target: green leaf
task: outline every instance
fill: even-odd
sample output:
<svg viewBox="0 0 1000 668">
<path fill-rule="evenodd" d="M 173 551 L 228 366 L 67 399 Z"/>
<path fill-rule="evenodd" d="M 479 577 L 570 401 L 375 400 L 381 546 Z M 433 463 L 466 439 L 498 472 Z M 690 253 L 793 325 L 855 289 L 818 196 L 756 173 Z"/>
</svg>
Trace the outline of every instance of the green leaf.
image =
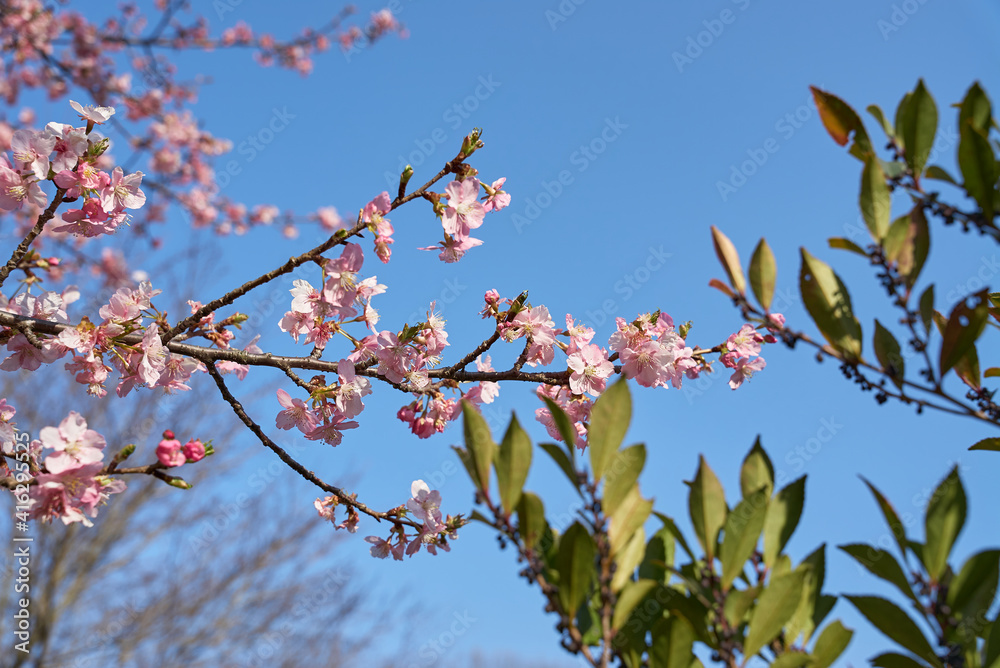
<svg viewBox="0 0 1000 668">
<path fill-rule="evenodd" d="M 963 186 L 967 192 L 978 204 L 986 221 L 992 223 L 994 212 L 994 195 L 997 176 L 997 169 L 993 150 L 986 133 L 967 123 L 960 125 L 958 155 L 959 167 L 963 177 Z"/>
<path fill-rule="evenodd" d="M 835 96 L 820 90 L 814 87 L 810 87 L 822 121 L 826 129 L 837 144 L 841 146 L 845 146 L 853 133 L 853 142 L 849 153 L 863 161 L 870 155 L 874 153 L 866 131 L 857 113 L 847 104 Z"/>
<path fill-rule="evenodd" d="M 761 588 L 759 585 L 743 590 L 731 589 L 725 594 L 724 612 L 726 619 L 733 628 L 738 628 L 745 620 L 747 613 L 759 594 Z"/>
<path fill-rule="evenodd" d="M 699 455 L 699 468 L 693 481 L 689 483 L 689 510 L 693 527 L 700 543 L 705 551 L 709 561 L 713 558 L 718 532 L 725 523 L 728 510 L 722 485 L 712 470 L 705 461 L 703 456 Z"/>
<path fill-rule="evenodd" d="M 993 437 L 981 440 L 969 448 L 969 450 L 979 450 L 996 451 L 1000 452 L 1000 438 Z"/>
<path fill-rule="evenodd" d="M 879 123 L 889 139 L 893 138 L 895 135 L 894 129 L 887 119 L 879 106 L 875 105 L 869 105 L 866 109 Z"/>
<path fill-rule="evenodd" d="M 637 444 L 616 452 L 614 458 L 605 474 L 604 497 L 602 503 L 602 508 L 605 514 L 609 516 L 613 515 L 630 490 L 635 486 L 646 461 L 646 450 L 644 445 Z"/>
<path fill-rule="evenodd" d="M 723 569 L 721 584 L 723 590 L 727 589 L 739 574 L 743 572 L 747 561 L 755 550 L 762 531 L 770 495 L 768 489 L 759 489 L 742 500 L 727 516 L 724 529 L 723 540 L 719 554 Z"/>
<path fill-rule="evenodd" d="M 940 667 L 941 663 L 931 645 L 915 622 L 902 610 L 892 602 L 880 597 L 868 596 L 856 596 L 844 595 L 858 610 L 865 618 L 885 635 L 908 650 L 935 666 Z"/>
<path fill-rule="evenodd" d="M 532 457 L 532 446 L 530 438 L 520 425 L 515 414 L 512 418 L 498 451 L 496 463 L 496 470 L 499 490 L 502 504 L 508 517 L 517 506 L 530 468 Z"/>
<path fill-rule="evenodd" d="M 530 492 L 523 492 L 517 508 L 518 520 L 518 529 L 520 536 L 526 547 L 533 550 L 544 535 L 547 524 L 544 511 L 544 506 L 540 498 Z"/>
<path fill-rule="evenodd" d="M 793 616 L 801 598 L 804 574 L 801 570 L 779 576 L 772 576 L 771 580 L 761 594 L 751 619 L 749 631 L 744 643 L 744 656 L 752 656 L 772 641 L 781 631 L 786 622 Z"/>
<path fill-rule="evenodd" d="M 936 165 L 931 165 L 926 168 L 925 174 L 925 178 L 944 181 L 956 186 L 959 186 L 956 180 L 944 169 Z"/>
<path fill-rule="evenodd" d="M 671 616 L 659 620 L 653 625 L 652 634 L 652 643 L 649 654 L 649 668 L 692 668 L 693 662 L 693 645 L 697 635 L 691 625 L 685 618 Z"/>
<path fill-rule="evenodd" d="M 967 506 L 966 497 L 956 466 L 939 485 L 930 500 L 925 518 L 925 530 L 926 540 L 924 548 L 924 564 L 930 577 L 938 582 L 944 575 L 947 568 L 948 557 L 955 541 L 965 523 Z"/>
<path fill-rule="evenodd" d="M 992 627 L 986 639 L 983 656 L 983 668 L 1000 668 L 1000 623 L 998 623 L 998 618 L 995 617 L 992 623 Z"/>
<path fill-rule="evenodd" d="M 653 513 L 660 519 L 664 527 L 681 546 L 692 561 L 696 561 L 696 557 L 687 542 L 684 536 L 679 529 L 673 519 L 659 512 Z"/>
<path fill-rule="evenodd" d="M 765 239 L 761 238 L 752 256 L 749 268 L 749 281 L 754 294 L 761 306 L 768 311 L 772 302 L 776 280 L 776 265 L 773 253 L 767 243 Z"/>
<path fill-rule="evenodd" d="M 905 374 L 905 362 L 899 344 L 891 332 L 886 329 L 876 318 L 875 322 L 874 347 L 876 356 L 889 378 L 898 388 L 902 389 L 903 381 Z"/>
<path fill-rule="evenodd" d="M 918 180 L 933 146 L 938 120 L 936 104 L 921 79 L 913 92 L 907 96 L 900 108 L 902 116 L 902 138 L 905 149 L 905 158 Z"/>
<path fill-rule="evenodd" d="M 562 470 L 573 486 L 577 493 L 582 495 L 574 465 L 566 451 L 556 444 L 552 443 L 540 443 L 540 447 L 554 460 L 558 467 Z"/>
<path fill-rule="evenodd" d="M 894 653 L 884 653 L 875 657 L 870 660 L 872 666 L 883 668 L 926 668 L 926 664 L 920 662 L 906 655 Z"/>
<path fill-rule="evenodd" d="M 934 287 L 932 283 L 923 292 L 919 300 L 919 308 L 922 322 L 924 326 L 926 333 L 930 333 L 934 309 Z"/>
<path fill-rule="evenodd" d="M 876 576 L 894 585 L 905 595 L 919 605 L 919 601 L 912 591 L 906 574 L 899 563 L 891 553 L 873 546 L 862 544 L 849 544 L 837 546 L 852 557 L 862 566 Z"/>
<path fill-rule="evenodd" d="M 468 451 L 472 468 L 474 472 L 473 483 L 488 499 L 489 495 L 490 473 L 497 446 L 492 439 L 489 428 L 484 418 L 469 401 L 462 400 L 462 406 L 464 421 L 465 444 Z"/>
<path fill-rule="evenodd" d="M 669 579 L 669 572 L 666 568 L 674 566 L 675 539 L 668 529 L 662 528 L 650 538 L 646 546 L 643 559 L 639 566 L 638 574 L 640 578 L 652 579 L 667 585 Z"/>
<path fill-rule="evenodd" d="M 804 503 L 806 476 L 802 476 L 778 492 L 770 504 L 766 515 L 764 527 L 764 563 L 773 569 L 777 558 L 794 532 L 800 519 Z"/>
<path fill-rule="evenodd" d="M 469 519 L 475 521 L 479 521 L 488 526 L 493 527 L 493 522 L 477 510 L 473 509 L 470 514 Z"/>
<path fill-rule="evenodd" d="M 889 228 L 890 212 L 890 194 L 886 181 L 886 177 L 876 156 L 872 155 L 866 162 L 862 174 L 860 194 L 860 206 L 863 218 L 874 240 L 880 242 L 884 239 Z"/>
<path fill-rule="evenodd" d="M 785 624 L 784 638 L 786 643 L 791 644 L 795 643 L 800 633 L 803 633 L 803 644 L 807 644 L 818 624 L 816 620 L 818 607 L 820 603 L 822 586 L 825 579 L 825 542 L 804 559 L 795 570 L 803 573 L 803 585 L 801 598 L 795 612 L 790 620 Z"/>
<path fill-rule="evenodd" d="M 623 377 L 604 392 L 593 405 L 588 433 L 588 444 L 591 466 L 595 482 L 599 481 L 603 476 L 607 466 L 613 459 L 625 436 L 631 417 L 631 401 L 627 381 Z"/>
<path fill-rule="evenodd" d="M 845 238 L 833 237 L 828 239 L 828 243 L 831 248 L 843 249 L 857 254 L 867 258 L 868 254 L 866 251 L 854 242 Z"/>
<path fill-rule="evenodd" d="M 975 300 L 974 306 L 968 307 L 966 298 L 955 305 L 950 314 L 943 332 L 943 338 L 940 356 L 940 373 L 942 377 L 962 359 L 967 354 L 981 334 L 988 318 L 988 296 L 984 289 L 971 297 Z"/>
<path fill-rule="evenodd" d="M 1000 550 L 993 549 L 979 552 L 971 556 L 965 563 L 949 585 L 946 601 L 952 612 L 959 621 L 959 629 L 972 628 L 986 619 L 1000 581 Z"/>
<path fill-rule="evenodd" d="M 587 597 L 592 583 L 596 575 L 594 562 L 595 550 L 593 539 L 585 527 L 578 522 L 574 522 L 559 540 L 557 562 L 557 568 L 559 575 L 558 595 L 563 611 L 572 616 Z"/>
<path fill-rule="evenodd" d="M 728 277 L 733 288 L 741 295 L 746 295 L 746 283 L 738 254 L 732 242 L 719 230 L 715 226 L 711 226 L 714 247 L 716 254 Z"/>
<path fill-rule="evenodd" d="M 573 422 L 562 408 L 550 398 L 542 396 L 551 414 L 558 431 L 563 440 L 567 450 L 567 456 L 573 461 L 578 434 L 575 427 L 573 426 Z"/>
<path fill-rule="evenodd" d="M 621 629 L 628 617 L 638 604 L 651 592 L 656 588 L 658 583 L 651 580 L 638 580 L 629 583 L 622 589 L 616 602 L 612 618 L 612 629 L 616 630 Z"/>
<path fill-rule="evenodd" d="M 770 668 L 801 668 L 813 665 L 813 658 L 807 653 L 795 650 L 787 650 L 779 656 L 770 664 Z"/>
<path fill-rule="evenodd" d="M 631 581 L 636 569 L 644 558 L 646 548 L 645 531 L 643 527 L 639 527 L 625 546 L 616 556 L 614 560 L 616 567 L 611 583 L 611 590 L 617 594 L 627 583 Z"/>
<path fill-rule="evenodd" d="M 826 627 L 817 639 L 812 652 L 813 660 L 812 668 L 827 668 L 833 665 L 850 643 L 854 632 L 847 628 L 839 621 L 835 621 Z"/>
<path fill-rule="evenodd" d="M 886 259 L 896 265 L 896 269 L 905 279 L 908 288 L 915 284 L 928 255 L 930 244 L 928 224 L 921 208 L 917 206 L 907 214 L 900 217 L 893 222 L 885 239 L 884 244 Z"/>
<path fill-rule="evenodd" d="M 740 476 L 741 494 L 744 499 L 759 489 L 766 488 L 766 496 L 770 499 L 774 484 L 774 470 L 772 462 L 760 444 L 759 435 L 742 463 Z"/>
<path fill-rule="evenodd" d="M 984 371 L 983 376 L 986 378 L 996 377 L 1000 376 L 1000 367 L 990 367 Z"/>
<path fill-rule="evenodd" d="M 905 564 L 907 558 L 907 541 L 905 528 L 895 510 L 891 504 L 878 489 L 862 476 L 862 481 L 867 485 L 875 497 L 877 502 L 899 548 Z"/>
<path fill-rule="evenodd" d="M 860 359 L 862 348 L 861 327 L 854 315 L 849 294 L 845 285 L 828 265 L 815 258 L 803 248 L 801 250 L 802 262 L 800 274 L 800 291 L 809 314 L 831 346 L 843 355 L 848 362 Z"/>
<path fill-rule="evenodd" d="M 642 498 L 639 492 L 638 485 L 635 485 L 621 502 L 614 515 L 612 515 L 608 534 L 612 556 L 616 555 L 631 539 L 634 533 L 640 529 L 651 513 L 653 502 Z"/>
<path fill-rule="evenodd" d="M 986 94 L 977 82 L 970 87 L 960 106 L 959 125 L 969 125 L 982 133 L 988 133 L 992 120 L 991 104 Z"/>
</svg>

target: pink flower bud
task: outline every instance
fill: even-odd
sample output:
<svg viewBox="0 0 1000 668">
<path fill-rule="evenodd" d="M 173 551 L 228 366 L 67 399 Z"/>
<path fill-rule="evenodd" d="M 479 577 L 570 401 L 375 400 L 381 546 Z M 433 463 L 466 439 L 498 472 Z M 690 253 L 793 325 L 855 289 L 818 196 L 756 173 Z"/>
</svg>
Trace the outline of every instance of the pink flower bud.
<svg viewBox="0 0 1000 668">
<path fill-rule="evenodd" d="M 181 450 L 181 444 L 177 439 L 165 439 L 161 440 L 156 449 L 156 455 L 158 459 L 164 466 L 171 467 L 179 466 L 185 463 L 187 458 Z M 169 433 L 172 438 L 173 433 L 167 430 L 164 435 Z"/>
<path fill-rule="evenodd" d="M 199 440 L 193 439 L 184 444 L 182 449 L 186 459 L 195 462 L 199 461 L 205 457 L 205 449 L 204 444 Z"/>
</svg>

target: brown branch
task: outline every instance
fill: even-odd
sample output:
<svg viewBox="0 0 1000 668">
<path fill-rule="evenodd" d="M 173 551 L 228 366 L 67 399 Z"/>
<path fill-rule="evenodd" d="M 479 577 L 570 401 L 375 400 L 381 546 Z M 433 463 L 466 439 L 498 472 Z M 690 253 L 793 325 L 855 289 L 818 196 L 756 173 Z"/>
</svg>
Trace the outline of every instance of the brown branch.
<svg viewBox="0 0 1000 668">
<path fill-rule="evenodd" d="M 55 195 L 47 209 L 38 217 L 37 222 L 18 246 L 4 267 L 0 268 L 0 288 L 10 274 L 20 263 L 34 239 L 43 231 L 45 225 L 53 218 L 58 207 L 62 202 L 66 191 L 61 188 L 57 188 Z"/>
</svg>

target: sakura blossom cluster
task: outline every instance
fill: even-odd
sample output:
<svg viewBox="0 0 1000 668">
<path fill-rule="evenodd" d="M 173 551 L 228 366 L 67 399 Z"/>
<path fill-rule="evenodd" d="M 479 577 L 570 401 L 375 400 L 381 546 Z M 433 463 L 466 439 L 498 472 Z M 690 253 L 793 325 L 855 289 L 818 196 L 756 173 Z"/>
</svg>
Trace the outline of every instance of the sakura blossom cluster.
<svg viewBox="0 0 1000 668">
<path fill-rule="evenodd" d="M 417 553 L 423 546 L 431 555 L 436 555 L 438 549 L 450 551 L 449 539 L 457 539 L 457 530 L 462 522 L 461 517 L 443 516 L 440 509 L 441 497 L 437 490 L 431 490 L 423 480 L 415 480 L 411 486 L 411 497 L 407 502 L 405 509 L 398 509 L 400 515 L 405 515 L 406 511 L 422 523 L 419 530 L 416 534 L 407 534 L 407 526 L 399 522 L 391 529 L 388 538 L 384 539 L 376 536 L 369 536 L 364 539 L 372 545 L 369 551 L 373 557 L 384 559 L 391 555 L 396 561 L 401 561 L 404 555 L 411 556 Z M 333 522 L 333 508 L 336 504 L 330 496 L 324 501 L 316 500 L 316 506 L 321 516 Z M 347 523 L 337 526 L 352 531 L 356 530 L 356 519 L 352 525 L 349 518 Z"/>
<path fill-rule="evenodd" d="M 104 473 L 104 450 L 107 443 L 102 435 L 87 426 L 86 420 L 79 414 L 71 411 L 58 427 L 49 426 L 40 430 L 39 439 L 32 440 L 25 453 L 14 453 L 11 419 L 16 411 L 6 403 L 6 399 L 0 399 L 0 417 L 2 421 L 3 455 L 16 460 L 14 476 L 17 484 L 13 491 L 19 507 L 25 507 L 27 518 L 49 521 L 57 517 L 66 525 L 79 522 L 92 527 L 91 518 L 97 517 L 98 509 L 110 496 L 125 490 L 125 483 Z"/>
<path fill-rule="evenodd" d="M 215 452 L 210 442 L 206 444 L 198 439 L 191 439 L 182 445 L 180 441 L 176 439 L 174 432 L 170 430 L 165 430 L 162 435 L 162 440 L 158 443 L 155 453 L 158 460 L 164 467 L 171 468 L 180 466 L 186 463 L 194 463 Z"/>
<path fill-rule="evenodd" d="M 106 122 L 115 113 L 111 107 L 84 107 L 72 100 L 71 105 L 87 123 L 87 127 L 78 127 L 52 122 L 41 133 L 22 129 L 14 132 L 11 141 L 13 163 L 0 156 L 0 210 L 10 211 L 21 208 L 26 202 L 42 209 L 48 199 L 39 184 L 50 179 L 63 190 L 67 200 L 83 199 L 81 207 L 62 212 L 60 223 L 50 231 L 88 237 L 113 233 L 129 216 L 126 209 L 139 209 L 145 202 L 145 195 L 140 188 L 143 172 L 125 175 L 121 167 L 115 167 L 110 175 L 98 167 L 97 161 L 107 148 L 107 141 L 91 132 L 94 125 Z"/>
<path fill-rule="evenodd" d="M 724 366 L 734 370 L 728 385 L 734 390 L 741 386 L 743 382 L 750 379 L 754 373 L 763 369 L 766 365 L 764 358 L 758 356 L 761 350 L 761 343 L 774 343 L 778 340 L 772 332 L 762 336 L 751 324 L 744 324 L 740 330 L 729 337 L 725 344 L 726 351 L 720 356 L 720 360 Z M 770 331 L 778 330 L 784 326 L 785 320 L 783 314 L 769 314 L 768 319 L 765 325 Z"/>
<path fill-rule="evenodd" d="M 440 250 L 439 259 L 445 262 L 451 263 L 459 261 L 469 249 L 481 245 L 482 240 L 471 237 L 471 231 L 478 228 L 483 224 L 485 214 L 492 211 L 500 211 L 510 203 L 510 195 L 501 189 L 507 178 L 500 178 L 491 185 L 482 184 L 473 176 L 469 176 L 462 180 L 454 180 L 445 187 L 446 206 L 438 200 L 435 205 L 435 209 L 441 219 L 445 238 L 436 246 L 424 247 L 419 250 Z M 482 202 L 478 199 L 481 186 L 486 194 Z"/>
</svg>

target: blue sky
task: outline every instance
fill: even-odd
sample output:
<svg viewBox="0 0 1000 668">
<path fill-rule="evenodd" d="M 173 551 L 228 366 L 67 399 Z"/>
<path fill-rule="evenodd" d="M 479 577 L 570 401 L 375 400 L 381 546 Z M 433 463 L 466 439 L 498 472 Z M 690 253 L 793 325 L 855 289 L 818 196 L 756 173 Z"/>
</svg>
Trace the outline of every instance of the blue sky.
<svg viewBox="0 0 1000 668">
<path fill-rule="evenodd" d="M 440 226 L 427 205 L 417 201 L 393 213 L 396 243 L 391 264 L 378 263 L 365 240 L 365 276 L 375 272 L 390 290 L 376 301 L 388 329 L 419 319 L 433 299 L 447 320 L 453 360 L 491 333 L 477 315 L 486 289 L 511 297 L 528 288 L 532 304 L 547 304 L 558 324 L 566 312 L 596 327 L 603 344 L 615 319 L 661 308 L 680 322 L 694 321 L 690 340 L 708 348 L 743 324 L 726 298 L 706 285 L 722 273 L 712 249 L 708 226 L 716 225 L 733 240 L 746 263 L 759 237 L 766 236 L 778 259 L 778 299 L 791 326 L 812 331 L 797 294 L 798 246 L 833 264 L 851 289 L 870 353 L 873 317 L 892 321 L 869 267 L 854 256 L 828 249 L 825 239 L 861 228 L 857 200 L 861 165 L 833 143 L 819 122 L 807 87 L 816 84 L 861 109 L 874 102 L 889 113 L 922 76 L 937 102 L 942 126 L 933 161 L 952 169 L 955 149 L 953 104 L 976 79 L 996 97 L 1000 8 L 984 1 L 948 5 L 940 0 L 783 4 L 722 0 L 694 5 L 586 1 L 481 3 L 396 0 L 397 13 L 411 33 L 346 56 L 336 49 L 317 58 L 312 76 L 255 67 L 246 51 L 180 55 L 180 79 L 209 74 L 195 110 L 208 129 L 239 144 L 281 114 L 288 124 L 254 155 L 233 150 L 241 169 L 225 188 L 231 198 L 308 212 L 332 204 L 347 216 L 382 191 L 407 162 L 417 168 L 413 183 L 421 183 L 457 152 L 462 136 L 481 126 L 486 147 L 472 159 L 486 181 L 505 176 L 514 202 L 478 230 L 484 244 L 453 266 L 415 249 L 440 239 Z M 995 546 L 1000 489 L 993 483 L 997 454 L 967 452 L 968 445 L 993 434 L 983 424 L 876 402 L 845 381 L 833 363 L 816 364 L 806 351 L 766 348 L 767 369 L 735 393 L 722 378 L 678 391 L 632 388 L 635 411 L 628 442 L 646 442 L 650 454 L 641 487 L 661 511 L 686 522 L 686 486 L 703 452 L 736 501 L 739 464 L 757 434 L 787 481 L 808 474 L 806 514 L 789 550 L 796 562 L 826 540 L 828 592 L 887 592 L 833 546 L 884 540 L 888 532 L 858 474 L 877 484 L 903 514 L 920 518 L 930 491 L 957 461 L 970 496 L 970 514 L 959 554 Z M 389 606 L 400 591 L 427 604 L 426 642 L 448 634 L 457 616 L 470 621 L 440 660 L 462 666 L 471 652 L 512 651 L 552 665 L 576 665 L 561 649 L 540 595 L 517 577 L 518 565 L 481 526 L 469 526 L 448 555 L 396 562 L 371 560 L 359 536 L 352 551 L 361 572 L 380 581 L 374 600 Z M 417 440 L 393 415 L 409 399 L 379 386 L 356 430 L 335 450 L 312 443 L 302 450 L 305 463 L 330 482 L 360 475 L 354 488 L 371 507 L 387 508 L 405 501 L 413 478 L 439 482 L 446 513 L 468 512 L 473 493 L 449 446 L 462 439 L 459 426 L 429 440 Z M 935 223 L 926 278 L 934 276 L 941 311 L 1000 272 L 994 247 Z M 186 297 L 205 301 L 316 244 L 321 234 L 307 228 L 297 241 L 283 240 L 274 228 L 219 242 L 218 280 Z M 282 5 L 224 0 L 207 13 L 213 35 L 241 20 L 283 38 L 325 21 L 337 6 L 299 1 Z M 496 433 L 515 410 L 535 440 L 546 440 L 531 387 L 506 385 L 486 414 Z M 571 505 L 572 496 L 551 464 L 539 454 L 528 482 L 554 517 Z M 841 601 L 832 613 L 858 632 L 841 662 L 857 665 L 890 645 Z M 275 326 L 290 299 L 281 298 L 273 313 L 251 299 L 240 311 L 261 311 L 265 349 L 301 352 Z M 172 244 L 212 235 L 193 232 L 178 215 L 164 231 Z M 249 475 L 272 459 L 259 451 L 243 479 L 230 480 L 233 497 L 252 485 Z M 298 489 L 303 512 L 311 512 L 314 492 L 285 473 L 279 480 Z M 259 421 L 269 425 L 279 405 L 267 400 L 250 406 Z M 282 386 L 282 375 L 254 369 L 250 385 Z M 517 351 L 498 348 L 496 367 L 512 360 Z M 417 646 L 412 665 L 432 665 Z M 261 450 L 250 438 L 232 447 Z M 360 2 L 362 16 L 382 5 Z M 875 122 L 864 115 L 870 134 L 878 138 Z M 364 521 L 361 536 L 381 530 Z"/>
</svg>

